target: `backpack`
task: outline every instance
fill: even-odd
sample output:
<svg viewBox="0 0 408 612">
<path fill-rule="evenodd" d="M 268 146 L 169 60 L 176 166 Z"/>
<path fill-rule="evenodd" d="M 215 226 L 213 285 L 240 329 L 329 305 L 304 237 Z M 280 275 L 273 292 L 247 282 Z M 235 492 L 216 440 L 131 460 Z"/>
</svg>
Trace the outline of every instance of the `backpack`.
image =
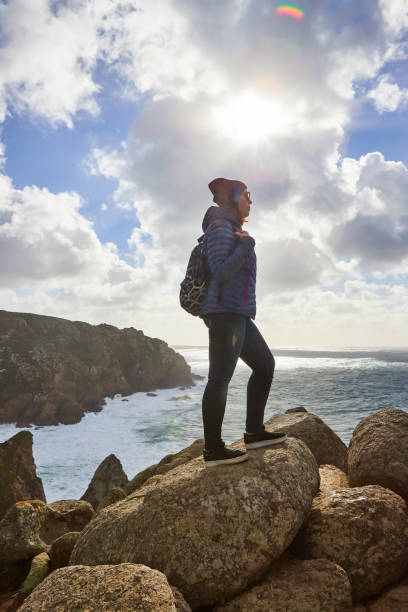
<svg viewBox="0 0 408 612">
<path fill-rule="evenodd" d="M 198 239 L 198 243 L 193 249 L 190 256 L 187 267 L 186 276 L 180 284 L 180 292 L 179 297 L 181 307 L 193 316 L 198 316 L 204 302 L 208 287 L 208 274 L 203 242 L 204 234 Z"/>
</svg>

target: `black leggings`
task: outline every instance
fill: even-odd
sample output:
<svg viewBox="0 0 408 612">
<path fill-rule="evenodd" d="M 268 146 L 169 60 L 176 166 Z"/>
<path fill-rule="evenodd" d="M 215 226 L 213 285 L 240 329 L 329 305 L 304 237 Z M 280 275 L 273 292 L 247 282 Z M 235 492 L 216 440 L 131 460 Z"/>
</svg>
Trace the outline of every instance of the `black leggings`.
<svg viewBox="0 0 408 612">
<path fill-rule="evenodd" d="M 274 358 L 264 339 L 251 318 L 233 313 L 215 313 L 201 316 L 209 330 L 209 370 L 208 381 L 202 398 L 202 413 L 204 429 L 205 449 L 210 450 L 220 446 L 224 446 L 221 435 L 222 424 L 224 416 L 228 390 L 228 386 L 233 374 L 239 357 L 253 370 L 247 385 L 247 399 L 246 432 L 257 433 L 264 429 L 263 421 L 265 408 L 273 378 L 275 363 Z"/>
</svg>

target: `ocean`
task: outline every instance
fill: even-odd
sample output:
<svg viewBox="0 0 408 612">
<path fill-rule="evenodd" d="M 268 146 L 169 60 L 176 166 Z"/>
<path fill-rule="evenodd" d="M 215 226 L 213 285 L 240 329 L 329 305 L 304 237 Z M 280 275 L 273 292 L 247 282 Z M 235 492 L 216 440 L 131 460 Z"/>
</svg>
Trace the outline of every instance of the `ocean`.
<svg viewBox="0 0 408 612">
<path fill-rule="evenodd" d="M 157 397 L 151 397 L 142 392 L 124 398 L 120 395 L 106 399 L 106 404 L 100 413 L 89 413 L 77 424 L 29 428 L 34 438 L 33 450 L 38 475 L 42 478 L 47 502 L 63 499 L 79 499 L 85 491 L 97 467 L 106 456 L 113 453 L 119 458 L 126 473 L 130 479 L 147 466 L 156 463 L 167 454 L 177 452 L 202 436 L 201 401 L 206 379 L 191 388 L 183 390 L 178 388 L 156 391 Z M 273 349 L 276 362 L 275 376 L 265 412 L 265 420 L 300 405 L 320 417 L 348 444 L 354 428 L 362 418 L 376 410 L 390 405 L 408 411 L 408 349 L 295 349 Z M 223 438 L 227 444 L 243 436 L 245 424 L 246 398 L 246 385 L 251 371 L 240 359 L 229 387 L 229 393 L 223 427 Z M 208 376 L 208 347 L 194 346 L 172 346 L 176 351 L 183 355 L 194 373 Z M 0 443 L 22 430 L 12 424 L 0 425 Z"/>
</svg>

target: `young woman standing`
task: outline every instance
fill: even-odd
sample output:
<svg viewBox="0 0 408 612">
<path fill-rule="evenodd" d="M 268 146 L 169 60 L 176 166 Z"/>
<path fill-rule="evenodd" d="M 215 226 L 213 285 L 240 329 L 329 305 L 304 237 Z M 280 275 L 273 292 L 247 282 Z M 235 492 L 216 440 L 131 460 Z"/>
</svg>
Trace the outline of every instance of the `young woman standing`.
<svg viewBox="0 0 408 612">
<path fill-rule="evenodd" d="M 204 247 L 210 279 L 207 294 L 199 315 L 204 321 L 209 330 L 209 375 L 202 402 L 205 447 L 202 455 L 207 467 L 241 462 L 249 459 L 246 452 L 227 448 L 221 437 L 221 432 L 227 398 L 228 386 L 233 374 L 239 357 L 252 369 L 247 388 L 246 430 L 244 440 L 247 449 L 256 448 L 282 442 L 287 436 L 283 433 L 266 431 L 263 422 L 265 408 L 273 378 L 275 363 L 273 356 L 261 334 L 253 322 L 256 314 L 255 286 L 256 282 L 256 269 L 255 240 L 241 227 L 249 215 L 252 202 L 246 185 L 240 181 L 221 178 L 216 178 L 208 184 L 217 206 L 210 206 L 203 219 Z"/>
</svg>

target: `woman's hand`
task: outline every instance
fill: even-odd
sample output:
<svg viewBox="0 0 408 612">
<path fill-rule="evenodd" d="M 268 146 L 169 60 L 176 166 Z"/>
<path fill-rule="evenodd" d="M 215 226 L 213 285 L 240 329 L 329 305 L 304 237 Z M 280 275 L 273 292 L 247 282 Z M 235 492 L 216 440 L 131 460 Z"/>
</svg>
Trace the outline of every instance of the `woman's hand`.
<svg viewBox="0 0 408 612">
<path fill-rule="evenodd" d="M 240 230 L 242 231 L 238 231 L 234 232 L 237 237 L 241 239 L 242 238 L 245 236 L 249 236 L 249 233 L 246 231 Z"/>
</svg>

